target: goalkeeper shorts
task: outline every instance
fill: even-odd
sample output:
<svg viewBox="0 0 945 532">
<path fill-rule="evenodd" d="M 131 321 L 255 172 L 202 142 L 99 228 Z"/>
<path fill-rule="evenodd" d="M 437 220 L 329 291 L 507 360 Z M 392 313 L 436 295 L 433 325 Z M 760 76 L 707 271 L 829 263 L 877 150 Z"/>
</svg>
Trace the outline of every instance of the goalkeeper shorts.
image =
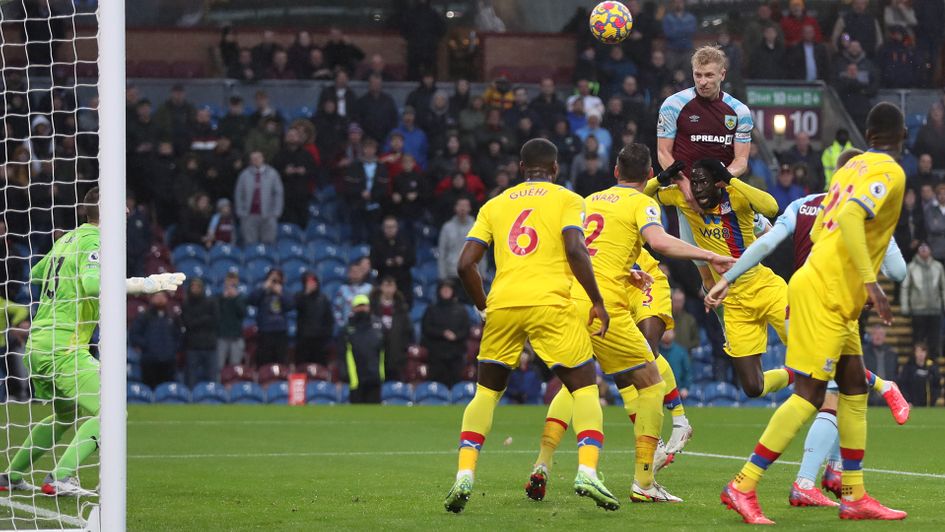
<svg viewBox="0 0 945 532">
<path fill-rule="evenodd" d="M 87 348 L 68 345 L 73 333 L 57 332 L 46 333 L 31 335 L 27 344 L 26 366 L 29 371 L 35 398 L 45 400 L 68 401 L 77 402 L 86 415 L 98 415 L 100 400 L 99 396 L 100 388 L 99 362 L 91 354 Z"/>
</svg>

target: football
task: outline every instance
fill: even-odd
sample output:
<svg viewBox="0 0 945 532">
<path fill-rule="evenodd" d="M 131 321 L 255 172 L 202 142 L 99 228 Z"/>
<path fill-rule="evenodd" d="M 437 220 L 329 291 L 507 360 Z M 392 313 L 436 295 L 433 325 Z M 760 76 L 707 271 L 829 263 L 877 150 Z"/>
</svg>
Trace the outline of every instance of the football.
<svg viewBox="0 0 945 532">
<path fill-rule="evenodd" d="M 630 33 L 633 23 L 632 15 L 629 10 L 623 3 L 615 1 L 605 1 L 598 4 L 592 11 L 589 18 L 589 26 L 592 33 L 598 40 L 606 44 L 614 44 L 622 42 Z"/>
</svg>

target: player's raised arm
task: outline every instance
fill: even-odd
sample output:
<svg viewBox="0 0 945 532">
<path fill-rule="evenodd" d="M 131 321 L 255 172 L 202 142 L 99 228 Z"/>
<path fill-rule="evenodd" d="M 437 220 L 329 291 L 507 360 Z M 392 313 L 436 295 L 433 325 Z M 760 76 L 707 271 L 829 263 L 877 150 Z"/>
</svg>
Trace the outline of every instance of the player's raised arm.
<svg viewBox="0 0 945 532">
<path fill-rule="evenodd" d="M 873 269 L 870 259 L 866 238 L 865 221 L 872 214 L 859 204 L 855 202 L 847 202 L 842 207 L 837 217 L 838 228 L 849 253 L 851 261 L 862 279 L 870 299 L 880 317 L 887 326 L 892 324 L 892 315 L 887 297 L 877 281 L 876 273 Z"/>
<path fill-rule="evenodd" d="M 776 200 L 773 196 L 762 190 L 758 189 L 735 177 L 720 161 L 713 159 L 703 159 L 697 163 L 711 172 L 717 183 L 722 184 L 744 195 L 751 205 L 754 210 L 766 216 L 772 217 L 778 214 L 778 205 Z"/>
<path fill-rule="evenodd" d="M 727 271 L 736 262 L 735 258 L 722 256 L 687 243 L 666 233 L 662 226 L 657 224 L 652 224 L 645 227 L 641 232 L 644 238 L 656 252 L 674 258 L 703 261 L 711 264 L 720 273 Z"/>
</svg>

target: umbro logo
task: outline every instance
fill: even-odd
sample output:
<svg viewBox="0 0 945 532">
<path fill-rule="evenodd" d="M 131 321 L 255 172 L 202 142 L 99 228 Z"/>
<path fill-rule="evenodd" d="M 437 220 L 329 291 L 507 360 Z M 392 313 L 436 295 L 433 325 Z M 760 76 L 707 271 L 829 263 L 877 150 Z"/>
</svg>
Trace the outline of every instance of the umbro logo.
<svg viewBox="0 0 945 532">
<path fill-rule="evenodd" d="M 700 118 L 700 116 L 698 115 L 691 115 L 690 114 L 689 119 L 691 123 L 695 123 L 699 122 Z"/>
</svg>

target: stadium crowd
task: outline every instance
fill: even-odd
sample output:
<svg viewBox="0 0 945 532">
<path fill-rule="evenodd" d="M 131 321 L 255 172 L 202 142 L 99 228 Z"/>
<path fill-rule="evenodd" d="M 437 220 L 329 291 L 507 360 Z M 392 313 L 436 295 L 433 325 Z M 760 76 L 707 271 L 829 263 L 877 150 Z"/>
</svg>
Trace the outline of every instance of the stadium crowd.
<svg viewBox="0 0 945 532">
<path fill-rule="evenodd" d="M 444 33 L 442 17 L 422 1 L 416 16 L 424 31 L 407 32 L 407 78 L 418 82 L 404 101 L 395 101 L 384 85 L 402 78 L 379 53 L 368 57 L 343 31 L 334 28 L 323 41 L 302 30 L 289 48 L 280 47 L 269 30 L 250 48 L 230 28 L 223 32 L 219 50 L 228 77 L 247 84 L 262 79 L 326 80 L 309 116 L 291 116 L 262 89 L 248 102 L 233 95 L 222 115 L 188 97 L 185 85 L 175 85 L 165 101 L 148 101 L 133 84 L 127 88 L 128 275 L 178 269 L 190 277 L 185 294 L 130 301 L 131 372 L 150 387 L 182 376 L 187 383 L 225 379 L 238 365 L 296 364 L 319 378 L 356 379 L 366 388 L 386 380 L 434 380 L 449 385 L 474 376 L 480 320 L 458 286 L 454 266 L 479 206 L 519 180 L 517 152 L 526 139 L 544 135 L 559 148 L 561 183 L 583 195 L 611 186 L 614 157 L 623 145 L 638 141 L 654 146 L 658 109 L 664 98 L 693 84 L 687 63 L 699 22 L 682 0 L 669 1 L 665 9 L 631 0 L 635 28 L 624 45 L 603 47 L 586 30 L 586 14 L 579 10 L 564 31 L 575 33 L 577 58 L 572 86 L 559 86 L 551 76 L 540 80 L 536 94 L 500 75 L 478 94 L 467 79 L 444 80 L 436 74 L 436 50 Z M 837 90 L 853 120 L 861 126 L 878 88 L 930 87 L 941 55 L 945 2 L 894 0 L 877 16 L 860 0 L 820 20 L 807 15 L 803 0 L 791 0 L 784 11 L 763 3 L 748 24 L 724 27 L 717 40 L 731 61 L 726 89 L 738 95 L 746 78 L 824 80 Z M 903 162 L 910 185 L 896 237 L 910 268 L 898 299 L 904 313 L 912 317 L 916 354 L 901 368 L 880 327 L 871 330 L 866 363 L 884 378 L 896 379 L 915 405 L 941 400 L 941 380 L 934 360 L 941 356 L 945 303 L 945 93 L 912 140 Z M 25 102 L 7 96 L 6 138 L 34 139 L 6 145 L 4 219 L 0 226 L 0 274 L 25 271 L 25 263 L 12 267 L 27 234 L 73 224 L 76 187 L 66 186 L 94 174 L 95 135 L 95 102 L 84 103 L 79 112 L 73 95 L 51 90 L 39 114 Z M 843 130 L 820 152 L 803 133 L 780 157 L 776 176 L 753 150 L 747 181 L 770 192 L 781 206 L 828 186 L 839 152 L 851 146 L 849 132 Z M 672 362 L 683 395 L 694 378 L 690 354 L 716 334 L 701 308 L 701 279 L 687 263 L 666 261 L 673 286 L 674 332 L 664 337 L 664 355 Z M 526 356 L 509 397 L 533 401 L 549 374 Z M 23 295 L 7 290 L 1 302 L 12 317 Z M 35 253 L 48 248 L 49 239 L 28 241 Z M 26 109 L 33 121 L 13 120 L 15 109 Z M 494 267 L 487 260 L 480 267 L 488 283 Z M 367 90 L 352 89 L 351 79 L 367 81 Z M 724 380 L 727 369 L 715 367 L 711 374 Z M 7 90 L 18 81 L 14 73 L 7 73 Z"/>
</svg>

